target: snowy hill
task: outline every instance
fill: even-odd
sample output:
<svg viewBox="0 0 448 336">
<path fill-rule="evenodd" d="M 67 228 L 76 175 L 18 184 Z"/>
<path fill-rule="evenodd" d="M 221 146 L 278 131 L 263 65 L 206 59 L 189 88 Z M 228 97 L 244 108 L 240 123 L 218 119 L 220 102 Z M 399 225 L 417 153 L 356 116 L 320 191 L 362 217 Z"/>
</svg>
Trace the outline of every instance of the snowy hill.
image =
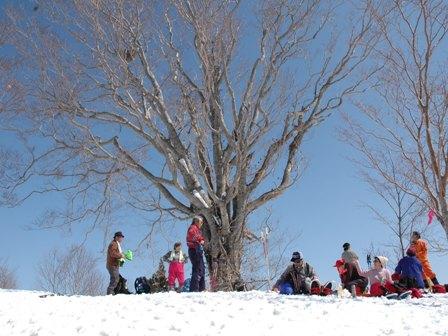
<svg viewBox="0 0 448 336">
<path fill-rule="evenodd" d="M 362 335 L 448 335 L 448 296 L 439 294 L 421 299 L 391 300 L 380 298 L 352 298 L 296 296 L 285 296 L 266 292 L 181 294 L 169 293 L 146 295 L 126 295 L 95 297 L 74 297 L 54 296 L 40 297 L 43 293 L 37 292 L 0 290 L 0 336 L 25 335 L 43 336 L 48 335 L 112 335 L 215 335 L 301 335 L 346 335 L 356 330 Z"/>
</svg>

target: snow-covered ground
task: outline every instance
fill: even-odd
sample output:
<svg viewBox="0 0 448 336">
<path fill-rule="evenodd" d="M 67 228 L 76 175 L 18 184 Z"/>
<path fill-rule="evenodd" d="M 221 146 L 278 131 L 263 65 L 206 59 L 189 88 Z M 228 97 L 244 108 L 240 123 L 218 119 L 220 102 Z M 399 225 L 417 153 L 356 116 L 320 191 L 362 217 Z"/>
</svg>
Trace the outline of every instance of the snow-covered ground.
<svg viewBox="0 0 448 336">
<path fill-rule="evenodd" d="M 295 296 L 286 296 L 265 292 L 180 294 L 172 293 L 145 295 L 126 295 L 95 297 L 74 296 L 70 297 L 58 296 L 38 297 L 44 293 L 37 292 L 0 290 L 0 336 L 23 335 L 102 335 L 230 335 L 234 336 L 245 335 L 352 335 L 355 330 L 361 335 L 448 335 L 448 294 L 443 295 L 439 294 L 422 299 L 410 299 L 399 301 L 380 298 L 350 298 Z"/>
</svg>

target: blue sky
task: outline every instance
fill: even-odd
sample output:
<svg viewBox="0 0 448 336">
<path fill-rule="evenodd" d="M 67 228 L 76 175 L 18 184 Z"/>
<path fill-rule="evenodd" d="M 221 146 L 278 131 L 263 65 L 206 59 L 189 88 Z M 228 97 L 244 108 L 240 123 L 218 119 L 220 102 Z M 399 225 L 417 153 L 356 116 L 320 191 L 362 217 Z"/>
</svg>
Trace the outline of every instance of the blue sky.
<svg viewBox="0 0 448 336">
<path fill-rule="evenodd" d="M 390 242 L 391 233 L 385 226 L 374 221 L 373 216 L 369 210 L 360 205 L 364 202 L 382 205 L 357 176 L 357 168 L 346 157 L 356 155 L 348 145 L 339 141 L 337 129 L 343 124 L 338 111 L 307 136 L 302 148 L 309 164 L 300 181 L 276 200 L 267 205 L 272 208 L 272 217 L 274 222 L 278 222 L 282 229 L 291 234 L 300 233 L 300 238 L 291 246 L 290 253 L 297 250 L 303 252 L 307 261 L 313 265 L 322 280 L 337 280 L 337 274 L 332 266 L 335 259 L 339 258 L 342 244 L 348 240 L 361 257 L 361 260 L 365 267 L 365 251 L 372 243 L 376 249 L 385 250 L 384 245 Z M 11 267 L 16 271 L 21 289 L 36 289 L 36 266 L 49 251 L 56 247 L 63 249 L 84 240 L 85 229 L 81 226 L 63 230 L 29 230 L 37 216 L 43 213 L 50 205 L 61 206 L 61 198 L 54 195 L 44 195 L 32 198 L 16 209 L 0 208 L 0 218 L 2 257 L 7 258 Z M 138 276 L 148 276 L 152 274 L 160 256 L 168 250 L 176 240 L 185 241 L 185 234 L 189 221 L 176 223 L 174 227 L 168 226 L 156 235 L 150 248 L 142 247 L 133 261 L 126 264 L 121 273 L 132 282 Z M 125 249 L 134 249 L 148 230 L 150 220 L 142 221 L 141 217 L 128 216 L 120 218 L 119 224 L 110 231 L 122 230 L 126 236 L 123 245 Z M 104 248 L 111 237 L 104 237 L 103 232 L 95 231 L 87 236 L 86 246 L 99 261 L 98 266 L 107 281 Z M 448 257 L 431 254 L 430 259 L 440 281 L 448 282 L 446 268 Z M 1 134 L 0 146 L 11 145 L 15 139 L 9 134 Z M 263 213 L 260 212 L 251 217 L 252 225 L 261 220 Z M 356 114 L 356 110 L 349 104 L 343 108 L 350 114 Z M 436 231 L 443 235 L 442 231 L 436 227 Z M 187 276 L 191 270 L 187 266 Z"/>
<path fill-rule="evenodd" d="M 305 257 L 316 269 L 322 280 L 336 280 L 337 276 L 333 267 L 334 260 L 340 256 L 342 244 L 347 241 L 351 242 L 353 249 L 362 255 L 361 259 L 365 266 L 365 251 L 373 243 L 376 248 L 385 250 L 384 244 L 390 241 L 390 233 L 386 227 L 374 221 L 372 215 L 361 203 L 370 201 L 377 202 L 367 188 L 356 176 L 356 168 L 346 158 L 352 150 L 344 143 L 339 142 L 336 129 L 341 119 L 336 114 L 311 133 L 305 143 L 304 151 L 309 161 L 309 166 L 301 180 L 281 197 L 271 204 L 273 219 L 287 231 L 292 234 L 301 233 L 300 238 L 291 246 L 291 251 L 296 250 L 302 251 Z M 82 230 L 76 228 L 69 232 L 54 230 L 28 230 L 24 227 L 31 225 L 38 214 L 44 211 L 54 198 L 48 195 L 32 199 L 20 207 L 12 209 L 0 208 L 0 218 L 2 257 L 8 258 L 10 264 L 16 271 L 21 289 L 36 289 L 36 264 L 54 247 L 63 248 L 73 243 L 79 243 L 84 237 Z M 122 271 L 123 275 L 132 281 L 139 276 L 152 274 L 158 259 L 177 240 L 184 241 L 189 222 L 176 223 L 175 228 L 166 228 L 165 232 L 156 236 L 151 249 L 142 248 L 134 261 L 126 264 Z M 114 229 L 121 229 L 125 235 L 124 248 L 134 249 L 145 232 L 145 227 L 140 226 L 139 219 L 131 217 Z M 88 236 L 86 247 L 100 260 L 98 265 L 106 280 L 107 274 L 104 267 L 105 257 L 103 252 L 104 242 L 102 232 L 96 232 Z M 448 257 L 430 254 L 430 259 L 440 281 L 447 282 L 446 266 Z M 8 139 L 2 136 L 0 143 L 4 144 Z M 257 221 L 257 215 L 251 219 Z M 186 273 L 191 272 L 188 266 Z"/>
</svg>

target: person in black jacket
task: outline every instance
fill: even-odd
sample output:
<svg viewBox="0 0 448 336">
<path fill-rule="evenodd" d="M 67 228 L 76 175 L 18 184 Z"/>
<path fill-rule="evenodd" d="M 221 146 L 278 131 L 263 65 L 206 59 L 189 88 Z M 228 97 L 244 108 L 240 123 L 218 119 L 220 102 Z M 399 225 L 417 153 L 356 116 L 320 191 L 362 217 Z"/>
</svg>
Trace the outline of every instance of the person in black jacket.
<svg viewBox="0 0 448 336">
<path fill-rule="evenodd" d="M 294 252 L 291 259 L 292 264 L 288 266 L 281 276 L 277 281 L 274 286 L 272 290 L 278 292 L 282 294 L 310 294 L 311 290 L 312 284 L 316 286 L 320 287 L 320 284 L 316 274 L 314 271 L 313 267 L 303 260 L 303 256 L 301 252 Z"/>
<path fill-rule="evenodd" d="M 356 295 L 360 295 L 364 292 L 366 288 L 368 283 L 368 279 L 362 276 L 358 273 L 357 268 L 355 264 L 351 262 L 347 262 L 343 259 L 338 259 L 333 267 L 336 267 L 340 277 L 343 287 L 349 291 L 351 291 L 353 286 L 355 285 Z"/>
</svg>

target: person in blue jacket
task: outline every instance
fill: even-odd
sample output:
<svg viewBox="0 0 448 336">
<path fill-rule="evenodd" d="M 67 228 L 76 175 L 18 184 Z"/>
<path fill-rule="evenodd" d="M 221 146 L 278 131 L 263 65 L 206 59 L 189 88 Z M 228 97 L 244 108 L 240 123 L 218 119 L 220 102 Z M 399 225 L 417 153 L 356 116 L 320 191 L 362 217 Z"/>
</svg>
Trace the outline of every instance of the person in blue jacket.
<svg viewBox="0 0 448 336">
<path fill-rule="evenodd" d="M 399 276 L 399 282 L 404 285 L 408 288 L 424 288 L 424 284 L 422 274 L 422 266 L 420 262 L 416 257 L 415 249 L 409 248 L 406 253 L 406 256 L 401 259 L 398 263 L 397 268 L 396 266 L 395 271 Z"/>
</svg>

